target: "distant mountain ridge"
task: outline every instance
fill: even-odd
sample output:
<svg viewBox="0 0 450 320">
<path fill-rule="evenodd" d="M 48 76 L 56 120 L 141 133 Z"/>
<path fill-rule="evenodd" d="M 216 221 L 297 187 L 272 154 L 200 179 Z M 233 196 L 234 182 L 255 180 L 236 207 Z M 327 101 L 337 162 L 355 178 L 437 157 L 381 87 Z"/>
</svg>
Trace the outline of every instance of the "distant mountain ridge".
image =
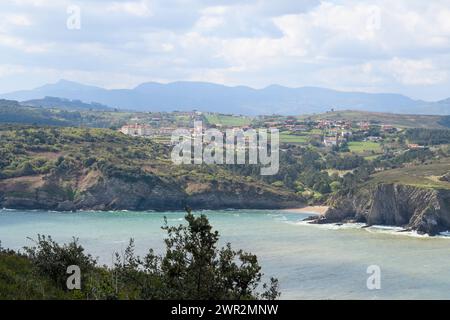
<svg viewBox="0 0 450 320">
<path fill-rule="evenodd" d="M 289 88 L 278 85 L 273 85 L 260 89 L 256 89 L 244 86 L 237 86 L 233 87 L 205 82 L 176 82 L 165 84 L 152 82 L 144 83 L 132 89 L 106 89 L 65 80 L 61 80 L 56 83 L 46 85 L 30 90 L 23 90 L 0 95 L 0 98 L 24 101 L 44 98 L 49 96 L 82 101 L 86 103 L 94 102 L 115 108 L 143 111 L 156 111 L 193 110 L 250 115 L 275 114 L 290 115 L 320 113 L 331 109 L 338 110 L 355 110 L 417 114 L 436 114 L 445 115 L 450 114 L 450 99 L 434 102 L 415 100 L 400 94 L 352 92 L 342 92 L 324 88 L 312 87 Z"/>
<path fill-rule="evenodd" d="M 20 102 L 22 105 L 27 106 L 51 108 L 67 109 L 72 110 L 95 110 L 112 111 L 113 109 L 105 105 L 98 103 L 94 102 L 88 103 L 83 102 L 80 100 L 72 100 L 64 98 L 46 96 L 41 99 L 34 99 Z"/>
</svg>

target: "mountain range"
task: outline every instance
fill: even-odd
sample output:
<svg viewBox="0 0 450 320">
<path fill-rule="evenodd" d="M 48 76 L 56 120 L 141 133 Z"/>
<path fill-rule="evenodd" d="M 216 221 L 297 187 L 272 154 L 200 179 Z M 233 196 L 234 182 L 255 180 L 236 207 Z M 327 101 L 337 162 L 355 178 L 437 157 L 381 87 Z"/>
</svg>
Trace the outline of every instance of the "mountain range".
<svg viewBox="0 0 450 320">
<path fill-rule="evenodd" d="M 55 97 L 66 99 L 80 100 L 86 103 L 100 104 L 114 108 L 141 111 L 187 111 L 193 110 L 250 115 L 274 114 L 291 115 L 318 113 L 325 112 L 332 109 L 337 110 L 354 110 L 417 114 L 435 114 L 446 115 L 450 114 L 450 99 L 433 102 L 413 99 L 400 94 L 382 93 L 347 92 L 315 87 L 307 87 L 291 88 L 278 85 L 273 85 L 260 89 L 256 89 L 245 86 L 228 86 L 204 82 L 176 82 L 165 84 L 153 82 L 143 83 L 132 89 L 107 89 L 65 80 L 61 80 L 55 83 L 44 85 L 31 90 L 17 91 L 0 95 L 0 98 L 25 101 Z"/>
<path fill-rule="evenodd" d="M 22 105 L 27 106 L 39 107 L 48 108 L 55 108 L 71 110 L 89 110 L 110 111 L 114 110 L 107 106 L 94 102 L 89 103 L 83 102 L 79 100 L 71 100 L 66 98 L 52 97 L 46 96 L 46 97 L 39 99 L 26 100 L 21 102 Z"/>
</svg>

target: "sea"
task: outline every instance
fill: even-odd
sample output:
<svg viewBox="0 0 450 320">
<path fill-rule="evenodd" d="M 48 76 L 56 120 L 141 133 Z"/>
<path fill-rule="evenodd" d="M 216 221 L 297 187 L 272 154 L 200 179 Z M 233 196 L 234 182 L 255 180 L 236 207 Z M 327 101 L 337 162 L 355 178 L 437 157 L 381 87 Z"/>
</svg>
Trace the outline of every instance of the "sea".
<svg viewBox="0 0 450 320">
<path fill-rule="evenodd" d="M 394 227 L 374 226 L 366 228 L 361 224 L 327 225 L 311 225 L 302 220 L 311 214 L 280 210 L 205 210 L 194 213 L 207 215 L 215 230 L 219 231 L 221 246 L 229 242 L 234 249 L 242 249 L 257 255 L 266 282 L 271 277 L 278 278 L 283 299 L 450 299 L 450 234 L 446 233 L 433 237 L 406 232 Z M 98 258 L 100 264 L 112 265 L 115 252 L 122 254 L 131 238 L 135 241 L 136 253 L 142 256 L 151 248 L 160 253 L 164 251 L 165 231 L 161 229 L 166 218 L 169 225 L 185 224 L 185 212 L 142 212 L 120 211 L 103 212 L 93 211 L 71 212 L 27 211 L 2 209 L 0 213 L 0 239 L 2 247 L 21 251 L 24 246 L 32 246 L 38 234 L 49 235 L 59 243 L 69 242 L 75 236 L 87 252 Z"/>
</svg>

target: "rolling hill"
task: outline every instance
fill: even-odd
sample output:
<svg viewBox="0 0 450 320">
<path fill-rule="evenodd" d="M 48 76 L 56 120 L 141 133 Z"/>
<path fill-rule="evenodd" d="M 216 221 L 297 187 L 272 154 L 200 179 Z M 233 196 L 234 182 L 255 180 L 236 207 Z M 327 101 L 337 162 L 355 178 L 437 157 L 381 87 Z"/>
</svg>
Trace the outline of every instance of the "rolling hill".
<svg viewBox="0 0 450 320">
<path fill-rule="evenodd" d="M 63 98 L 53 97 L 49 97 L 47 96 L 41 99 L 35 99 L 24 101 L 21 104 L 25 106 L 41 107 L 48 108 L 55 108 L 73 110 L 94 110 L 109 111 L 113 111 L 113 109 L 101 104 L 93 102 L 89 103 L 86 103 L 79 100 L 72 100 Z"/>
<path fill-rule="evenodd" d="M 388 124 L 398 127 L 409 128 L 428 128 L 445 129 L 450 127 L 450 117 L 448 116 L 413 114 L 400 114 L 376 112 L 371 112 L 355 110 L 344 110 L 342 111 L 337 111 L 318 114 L 300 116 L 299 118 L 303 120 L 317 120 L 322 119 L 329 120 L 361 121 L 365 121 L 373 123 Z"/>
</svg>

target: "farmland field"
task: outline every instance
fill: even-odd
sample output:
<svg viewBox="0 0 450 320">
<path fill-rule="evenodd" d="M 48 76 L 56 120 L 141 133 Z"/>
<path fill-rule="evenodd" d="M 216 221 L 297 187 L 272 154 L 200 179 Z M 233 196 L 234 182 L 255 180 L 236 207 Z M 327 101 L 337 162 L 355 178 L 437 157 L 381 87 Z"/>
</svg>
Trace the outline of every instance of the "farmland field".
<svg viewBox="0 0 450 320">
<path fill-rule="evenodd" d="M 252 119 L 248 117 L 242 116 L 221 115 L 217 114 L 206 114 L 205 117 L 208 123 L 211 124 L 220 124 L 226 126 L 243 126 L 248 125 L 251 123 Z"/>
<path fill-rule="evenodd" d="M 297 143 L 302 144 L 307 142 L 307 137 L 305 136 L 296 135 L 287 133 L 286 132 L 282 132 L 281 134 L 280 132 L 280 142 L 283 143 Z"/>
<path fill-rule="evenodd" d="M 353 141 L 348 143 L 349 148 L 351 152 L 359 153 L 372 152 L 378 153 L 382 151 L 380 144 L 376 142 L 367 141 L 361 142 L 355 142 Z"/>
</svg>

